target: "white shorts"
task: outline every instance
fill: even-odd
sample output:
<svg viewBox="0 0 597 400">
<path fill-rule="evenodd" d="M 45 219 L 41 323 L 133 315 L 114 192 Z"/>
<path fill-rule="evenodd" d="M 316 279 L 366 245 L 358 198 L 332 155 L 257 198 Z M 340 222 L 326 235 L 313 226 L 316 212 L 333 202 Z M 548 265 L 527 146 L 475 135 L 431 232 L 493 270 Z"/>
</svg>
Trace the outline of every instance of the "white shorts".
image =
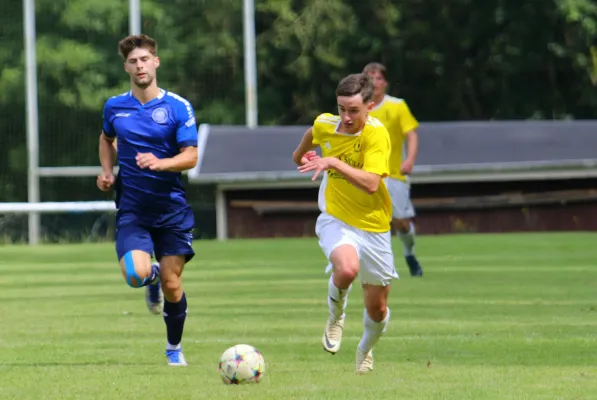
<svg viewBox="0 0 597 400">
<path fill-rule="evenodd" d="M 394 266 L 394 258 L 391 245 L 391 232 L 378 233 L 365 231 L 351 226 L 326 213 L 322 213 L 318 218 L 316 224 L 316 233 L 319 239 L 320 246 L 329 261 L 332 251 L 342 245 L 351 245 L 356 249 L 359 259 L 359 275 L 361 283 L 365 284 L 386 286 L 390 284 L 392 279 L 399 278 Z M 330 262 L 326 269 L 326 274 L 332 270 L 332 265 Z"/>
<path fill-rule="evenodd" d="M 392 201 L 392 217 L 395 219 L 409 219 L 415 217 L 415 211 L 410 198 L 410 184 L 394 178 L 386 177 L 384 180 Z"/>
</svg>

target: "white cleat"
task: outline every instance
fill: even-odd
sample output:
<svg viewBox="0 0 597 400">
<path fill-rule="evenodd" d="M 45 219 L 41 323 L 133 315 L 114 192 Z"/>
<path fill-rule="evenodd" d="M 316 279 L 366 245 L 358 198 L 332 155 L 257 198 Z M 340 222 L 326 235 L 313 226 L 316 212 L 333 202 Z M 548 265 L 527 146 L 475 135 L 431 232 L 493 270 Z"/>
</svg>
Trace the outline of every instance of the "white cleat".
<svg viewBox="0 0 597 400">
<path fill-rule="evenodd" d="M 364 352 L 357 346 L 356 355 L 356 374 L 365 374 L 373 370 L 373 357 L 372 350 L 366 353 Z"/>
<path fill-rule="evenodd" d="M 338 319 L 329 316 L 322 339 L 322 343 L 324 350 L 334 355 L 340 348 L 343 332 L 344 322 L 344 318 Z"/>
</svg>

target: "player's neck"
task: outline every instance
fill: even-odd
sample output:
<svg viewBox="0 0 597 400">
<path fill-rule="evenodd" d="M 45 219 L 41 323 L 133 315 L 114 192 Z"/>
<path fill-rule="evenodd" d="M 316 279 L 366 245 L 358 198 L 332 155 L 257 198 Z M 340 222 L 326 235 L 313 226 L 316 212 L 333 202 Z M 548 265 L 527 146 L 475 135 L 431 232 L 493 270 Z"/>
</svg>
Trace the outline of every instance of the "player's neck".
<svg viewBox="0 0 597 400">
<path fill-rule="evenodd" d="M 362 125 L 356 130 L 352 127 L 349 128 L 345 126 L 341 122 L 337 130 L 338 133 L 350 135 L 355 135 L 362 131 L 362 130 L 365 125 L 365 124 Z"/>
<path fill-rule="evenodd" d="M 385 97 L 385 93 L 383 93 L 379 95 L 373 97 L 374 106 L 377 106 L 382 103 Z"/>
<path fill-rule="evenodd" d="M 137 86 L 133 84 L 132 87 L 132 93 L 135 98 L 142 104 L 146 104 L 160 95 L 161 91 L 156 82 L 154 81 L 149 87 L 143 88 Z"/>
</svg>

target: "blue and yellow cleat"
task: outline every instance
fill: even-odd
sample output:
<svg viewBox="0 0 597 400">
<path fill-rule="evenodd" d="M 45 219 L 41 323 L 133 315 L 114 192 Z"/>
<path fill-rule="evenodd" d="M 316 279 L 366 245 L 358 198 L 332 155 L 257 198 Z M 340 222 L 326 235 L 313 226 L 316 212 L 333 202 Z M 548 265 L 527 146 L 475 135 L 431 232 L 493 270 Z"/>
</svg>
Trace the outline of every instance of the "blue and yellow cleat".
<svg viewBox="0 0 597 400">
<path fill-rule="evenodd" d="M 157 315 L 161 314 L 163 309 L 164 299 L 163 293 L 161 289 L 161 285 L 159 275 L 158 275 L 153 283 L 148 284 L 145 288 L 145 300 L 149 311 L 153 314 Z M 152 268 L 159 268 L 159 264 L 156 263 L 152 264 Z"/>
<path fill-rule="evenodd" d="M 420 265 L 418 261 L 414 255 L 407 255 L 409 256 L 405 256 L 405 259 L 410 271 L 411 276 L 416 277 L 422 277 L 423 275 L 422 267 Z"/>
<path fill-rule="evenodd" d="M 166 352 L 165 352 L 169 366 L 187 366 L 187 363 L 181 349 L 176 349 L 178 350 L 166 350 Z"/>
</svg>

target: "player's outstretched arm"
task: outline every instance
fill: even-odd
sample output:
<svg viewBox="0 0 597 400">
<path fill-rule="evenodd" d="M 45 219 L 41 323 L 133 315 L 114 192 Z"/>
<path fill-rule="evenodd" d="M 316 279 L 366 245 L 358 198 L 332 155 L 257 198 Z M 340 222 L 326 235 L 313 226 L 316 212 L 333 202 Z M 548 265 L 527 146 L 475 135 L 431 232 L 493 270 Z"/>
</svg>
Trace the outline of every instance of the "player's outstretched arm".
<svg viewBox="0 0 597 400">
<path fill-rule="evenodd" d="M 312 179 L 315 180 L 320 173 L 329 169 L 334 169 L 344 176 L 350 183 L 359 189 L 364 191 L 369 194 L 375 193 L 378 189 L 382 176 L 374 173 L 355 168 L 334 157 L 325 157 L 312 160 L 298 167 L 300 172 L 316 171 Z"/>
<path fill-rule="evenodd" d="M 296 149 L 293 153 L 292 158 L 295 163 L 300 166 L 309 161 L 314 159 L 318 157 L 315 152 L 312 152 L 313 149 L 317 147 L 317 145 L 313 143 L 313 135 L 312 133 L 313 129 L 311 126 L 305 133 L 301 141 Z"/>
</svg>

